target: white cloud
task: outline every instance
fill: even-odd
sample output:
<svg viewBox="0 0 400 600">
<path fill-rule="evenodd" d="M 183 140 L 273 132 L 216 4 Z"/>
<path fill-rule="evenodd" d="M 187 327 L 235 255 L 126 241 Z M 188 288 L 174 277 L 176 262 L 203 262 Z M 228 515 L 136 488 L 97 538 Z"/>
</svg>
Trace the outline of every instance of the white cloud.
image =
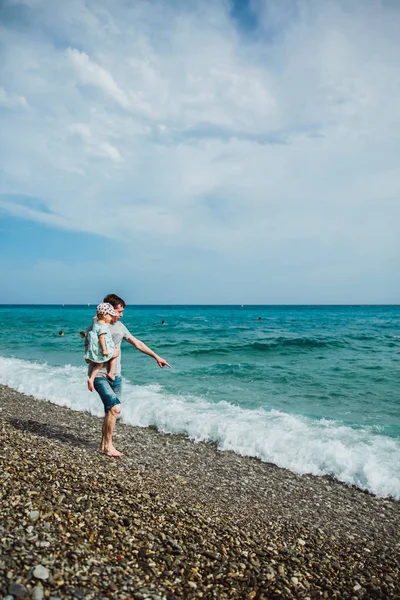
<svg viewBox="0 0 400 600">
<path fill-rule="evenodd" d="M 28 104 L 25 97 L 12 93 L 7 92 L 4 88 L 0 87 L 0 107 L 11 109 L 28 109 Z"/>
<path fill-rule="evenodd" d="M 82 141 L 85 147 L 85 151 L 89 155 L 108 158 L 115 163 L 119 163 L 123 160 L 117 148 L 107 142 L 101 141 L 98 139 L 96 134 L 92 133 L 88 125 L 81 123 L 74 123 L 69 127 L 69 131 L 74 135 L 78 136 Z"/>
<path fill-rule="evenodd" d="M 107 157 L 109 157 L 112 161 L 116 163 L 121 162 L 122 158 L 117 149 L 111 145 L 107 143 L 102 143 L 100 146 L 99 151 L 100 149 L 100 154 L 102 154 Z"/>
<path fill-rule="evenodd" d="M 90 141 L 90 140 L 92 136 L 90 129 L 85 123 L 74 123 L 70 125 L 69 129 L 71 133 L 76 134 L 81 137 L 84 141 Z"/>
<path fill-rule="evenodd" d="M 111 74 L 101 67 L 89 59 L 88 55 L 84 52 L 79 52 L 78 50 L 69 48 L 66 52 L 68 58 L 78 73 L 82 83 L 95 86 L 99 88 L 114 99 L 119 104 L 124 108 L 129 108 L 130 104 L 126 95 L 119 87 L 114 80 Z"/>
<path fill-rule="evenodd" d="M 370 263 L 393 264 L 400 254 L 398 235 L 400 179 L 396 160 L 400 152 L 400 76 L 398 71 L 400 8 L 383 0 L 347 3 L 340 0 L 279 2 L 272 0 L 253 0 L 252 6 L 258 20 L 258 30 L 250 32 L 230 18 L 229 2 L 191 3 L 137 1 L 133 3 L 78 0 L 56 6 L 49 0 L 29 5 L 29 27 L 22 30 L 3 20 L 2 31 L 6 51 L 0 70 L 4 90 L 0 90 L 0 105 L 7 102 L 21 108 L 29 105 L 32 110 L 0 115 L 6 150 L 1 157 L 3 176 L 1 194 L 40 197 L 49 210 L 46 214 L 19 203 L 16 209 L 3 200 L 3 207 L 15 214 L 69 229 L 123 239 L 128 247 L 134 237 L 163 257 L 190 249 L 208 264 L 211 256 L 233 274 L 236 265 L 253 270 L 255 280 L 263 263 L 271 270 L 295 264 L 306 279 L 313 265 L 332 261 L 331 273 L 364 272 Z"/>
</svg>

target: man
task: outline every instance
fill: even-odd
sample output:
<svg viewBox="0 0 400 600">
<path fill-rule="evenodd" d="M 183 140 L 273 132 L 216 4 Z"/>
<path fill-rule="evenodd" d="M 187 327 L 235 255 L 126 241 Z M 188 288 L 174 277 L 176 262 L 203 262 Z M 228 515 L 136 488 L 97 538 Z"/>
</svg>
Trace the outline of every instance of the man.
<svg viewBox="0 0 400 600">
<path fill-rule="evenodd" d="M 94 387 L 101 399 L 104 405 L 105 413 L 102 430 L 102 437 L 100 447 L 100 451 L 110 457 L 120 457 L 124 455 L 113 446 L 112 437 L 116 422 L 120 412 L 120 399 L 122 386 L 121 369 L 121 343 L 123 339 L 145 354 L 155 359 L 161 369 L 165 366 L 170 367 L 167 361 L 160 357 L 142 342 L 133 336 L 128 330 L 120 321 L 126 305 L 123 299 L 114 294 L 110 294 L 105 297 L 103 302 L 111 304 L 118 316 L 113 317 L 113 322 L 110 326 L 113 341 L 115 345 L 120 351 L 119 355 L 116 359 L 115 370 L 115 378 L 113 381 L 107 377 L 107 366 L 105 365 L 101 368 L 94 380 Z M 88 377 L 90 377 L 92 367 L 89 365 Z"/>
</svg>

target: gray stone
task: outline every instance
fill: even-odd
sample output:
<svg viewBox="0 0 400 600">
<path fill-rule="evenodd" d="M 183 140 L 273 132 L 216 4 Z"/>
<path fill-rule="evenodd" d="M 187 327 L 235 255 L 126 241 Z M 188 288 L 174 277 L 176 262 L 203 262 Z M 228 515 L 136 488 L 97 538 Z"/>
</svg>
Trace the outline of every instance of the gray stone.
<svg viewBox="0 0 400 600">
<path fill-rule="evenodd" d="M 48 569 L 44 567 L 41 565 L 37 565 L 34 570 L 33 572 L 33 576 L 38 579 L 44 580 L 48 579 L 50 574 Z"/>
<path fill-rule="evenodd" d="M 25 595 L 27 592 L 27 588 L 23 585 L 19 583 L 11 583 L 8 588 L 8 593 L 18 598 Z"/>
<path fill-rule="evenodd" d="M 34 510 L 30 512 L 29 517 L 32 522 L 34 522 L 38 520 L 40 512 L 36 510 Z"/>
<path fill-rule="evenodd" d="M 33 600 L 43 600 L 44 596 L 44 592 L 42 587 L 39 585 L 38 585 L 33 589 L 31 597 L 32 599 Z"/>
</svg>

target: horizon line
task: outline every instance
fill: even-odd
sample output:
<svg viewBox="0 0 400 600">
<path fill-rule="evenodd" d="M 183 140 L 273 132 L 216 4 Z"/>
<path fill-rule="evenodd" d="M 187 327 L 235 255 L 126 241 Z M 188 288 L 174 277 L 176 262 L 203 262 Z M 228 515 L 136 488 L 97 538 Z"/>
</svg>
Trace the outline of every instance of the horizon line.
<svg viewBox="0 0 400 600">
<path fill-rule="evenodd" d="M 208 304 L 204 303 L 199 304 L 195 303 L 173 304 L 175 303 L 137 303 L 131 304 L 127 303 L 126 306 L 147 306 L 151 307 L 164 306 L 175 307 L 194 306 L 215 307 L 213 306 L 245 307 L 261 306 L 270 307 L 284 306 L 297 307 L 313 307 L 318 306 L 322 307 L 333 306 L 355 306 L 359 307 L 364 306 L 400 306 L 400 303 L 393 303 L 387 302 L 389 303 L 289 303 L 247 304 L 234 303 L 230 304 L 222 303 L 212 303 Z M 12 302 L 10 303 L 0 303 L 0 307 L 27 306 L 47 306 L 70 307 L 74 306 L 78 307 L 88 307 L 97 306 L 98 303 L 42 303 L 37 302 L 25 303 Z"/>
</svg>

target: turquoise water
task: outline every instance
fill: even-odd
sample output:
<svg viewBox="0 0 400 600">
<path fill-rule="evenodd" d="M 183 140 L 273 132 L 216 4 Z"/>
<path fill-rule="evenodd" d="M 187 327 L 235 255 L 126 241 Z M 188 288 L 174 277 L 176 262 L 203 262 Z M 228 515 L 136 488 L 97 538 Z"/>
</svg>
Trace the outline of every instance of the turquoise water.
<svg viewBox="0 0 400 600">
<path fill-rule="evenodd" d="M 127 344 L 123 344 L 124 406 L 123 420 L 136 425 L 155 425 L 164 431 L 186 433 L 195 440 L 212 439 L 222 448 L 267 460 L 301 473 L 330 474 L 342 480 L 382 495 L 400 497 L 400 401 L 400 306 L 295 307 L 249 306 L 128 306 L 122 320 L 133 334 L 170 362 L 173 369 L 159 369 L 154 361 Z M 2 330 L 0 338 L 1 383 L 60 404 L 101 414 L 96 395 L 86 391 L 80 331 L 89 324 L 94 313 L 92 306 L 1 306 Z M 64 338 L 57 335 L 60 329 L 65 332 Z"/>
</svg>

